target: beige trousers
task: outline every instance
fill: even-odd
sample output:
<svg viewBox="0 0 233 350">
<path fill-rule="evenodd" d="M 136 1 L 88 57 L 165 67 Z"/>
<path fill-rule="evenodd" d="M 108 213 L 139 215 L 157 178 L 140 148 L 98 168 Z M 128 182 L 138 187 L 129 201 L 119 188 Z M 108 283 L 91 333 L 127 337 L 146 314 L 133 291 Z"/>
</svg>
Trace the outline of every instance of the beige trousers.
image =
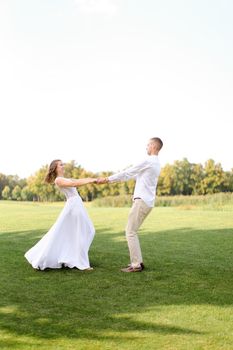
<svg viewBox="0 0 233 350">
<path fill-rule="evenodd" d="M 142 199 L 135 199 L 129 214 L 128 221 L 126 228 L 126 237 L 128 245 L 130 255 L 130 259 L 132 267 L 139 267 L 141 262 L 143 262 L 141 250 L 139 240 L 137 233 L 141 225 L 145 219 L 152 209 L 151 207 L 148 207 Z"/>
</svg>

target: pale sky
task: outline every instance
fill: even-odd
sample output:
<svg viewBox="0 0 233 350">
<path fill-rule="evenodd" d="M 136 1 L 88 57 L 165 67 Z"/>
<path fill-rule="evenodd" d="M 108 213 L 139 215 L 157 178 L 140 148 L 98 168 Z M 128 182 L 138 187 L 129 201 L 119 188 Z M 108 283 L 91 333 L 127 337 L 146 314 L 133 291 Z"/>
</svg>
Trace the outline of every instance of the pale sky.
<svg viewBox="0 0 233 350">
<path fill-rule="evenodd" d="M 222 164 L 225 171 L 233 168 L 232 154 L 233 144 L 233 4 L 232 0 L 44 0 L 0 0 L 0 172 L 7 174 L 17 174 L 21 177 L 27 177 L 55 158 L 60 158 L 65 162 L 73 160 L 86 169 L 94 172 L 107 170 L 118 171 L 142 159 L 146 153 L 146 144 L 150 137 L 159 136 L 165 144 L 160 154 L 161 166 L 186 157 L 191 162 L 204 164 L 210 158 Z"/>
</svg>

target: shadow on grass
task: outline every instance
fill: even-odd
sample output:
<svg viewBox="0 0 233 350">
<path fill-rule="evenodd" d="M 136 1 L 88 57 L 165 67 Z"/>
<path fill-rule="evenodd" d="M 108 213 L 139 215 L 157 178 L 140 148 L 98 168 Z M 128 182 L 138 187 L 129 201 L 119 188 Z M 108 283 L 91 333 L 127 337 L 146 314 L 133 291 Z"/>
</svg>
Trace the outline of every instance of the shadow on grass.
<svg viewBox="0 0 233 350">
<path fill-rule="evenodd" d="M 62 337 L 101 340 L 111 339 L 115 340 L 120 334 L 124 341 L 142 337 L 144 332 L 149 332 L 161 334 L 201 334 L 194 329 L 184 328 L 173 325 L 165 325 L 159 322 L 146 322 L 139 320 L 137 316 L 142 313 L 146 313 L 153 309 L 171 305 L 189 305 L 204 304 L 224 306 L 232 304 L 232 263 L 232 254 L 231 250 L 233 238 L 232 230 L 200 231 L 186 228 L 156 233 L 142 230 L 141 243 L 145 258 L 146 269 L 143 273 L 129 274 L 120 273 L 120 267 L 125 265 L 128 261 L 128 253 L 126 242 L 122 239 L 123 233 L 112 233 L 105 227 L 98 230 L 90 251 L 90 260 L 95 268 L 94 272 L 82 272 L 76 269 L 49 270 L 43 271 L 33 270 L 22 255 L 43 235 L 42 230 L 33 231 L 4 233 L 0 236 L 1 242 L 1 259 L 0 274 L 1 292 L 0 323 L 1 329 L 17 335 L 30 336 L 37 339 L 52 339 Z M 7 340 L 3 342 L 5 347 L 10 346 Z M 129 334 L 136 331 L 140 331 L 136 335 Z"/>
</svg>

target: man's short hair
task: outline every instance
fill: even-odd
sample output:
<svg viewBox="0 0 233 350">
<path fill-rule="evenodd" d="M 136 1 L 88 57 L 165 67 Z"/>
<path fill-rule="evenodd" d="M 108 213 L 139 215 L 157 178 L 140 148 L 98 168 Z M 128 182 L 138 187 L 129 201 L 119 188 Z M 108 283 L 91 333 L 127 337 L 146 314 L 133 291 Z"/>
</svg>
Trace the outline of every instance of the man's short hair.
<svg viewBox="0 0 233 350">
<path fill-rule="evenodd" d="M 158 150 L 161 150 L 162 146 L 163 148 L 163 143 L 161 139 L 157 137 L 154 137 L 150 139 L 152 140 L 152 141 L 158 145 Z"/>
</svg>

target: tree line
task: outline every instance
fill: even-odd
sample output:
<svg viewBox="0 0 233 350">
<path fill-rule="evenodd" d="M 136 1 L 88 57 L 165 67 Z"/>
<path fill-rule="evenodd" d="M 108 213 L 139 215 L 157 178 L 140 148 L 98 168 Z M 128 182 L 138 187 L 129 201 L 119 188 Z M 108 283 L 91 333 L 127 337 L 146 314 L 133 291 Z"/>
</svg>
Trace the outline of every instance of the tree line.
<svg viewBox="0 0 233 350">
<path fill-rule="evenodd" d="M 233 169 L 230 171 L 224 171 L 220 163 L 216 163 L 210 158 L 204 165 L 200 164 L 190 163 L 185 157 L 182 161 L 178 160 L 171 164 L 166 165 L 162 168 L 157 188 L 157 193 L 159 196 L 168 195 L 200 195 L 211 194 L 221 192 L 233 192 Z M 0 172 L 0 199 L 24 201 L 60 201 L 65 199 L 56 186 L 44 182 L 45 175 L 47 171 L 48 165 L 43 166 L 31 176 L 26 179 L 21 179 L 16 175 L 5 175 Z M 110 196 L 114 196 L 132 194 L 135 183 L 134 179 L 126 182 L 100 185 L 92 184 L 80 187 L 79 192 L 84 201 L 91 201 L 95 199 Z M 105 176 L 113 174 L 111 171 L 102 172 L 97 174 L 87 171 L 74 161 L 71 161 L 65 165 L 65 175 L 69 178 L 79 178 Z"/>
</svg>

